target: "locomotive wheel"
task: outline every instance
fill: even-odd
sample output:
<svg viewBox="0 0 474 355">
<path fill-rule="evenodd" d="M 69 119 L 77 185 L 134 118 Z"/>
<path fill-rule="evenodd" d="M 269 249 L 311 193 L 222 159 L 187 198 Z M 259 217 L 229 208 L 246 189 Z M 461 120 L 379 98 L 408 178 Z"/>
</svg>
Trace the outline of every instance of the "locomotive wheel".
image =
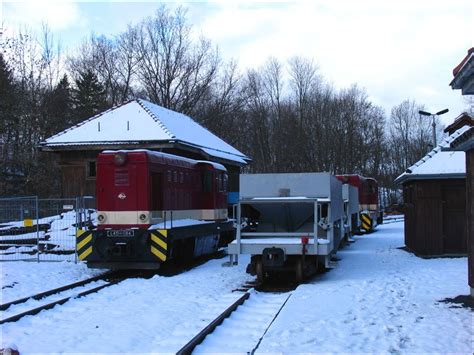
<svg viewBox="0 0 474 355">
<path fill-rule="evenodd" d="M 265 274 L 264 276 L 264 273 L 263 266 L 261 258 L 260 258 L 258 259 L 257 259 L 255 264 L 255 268 L 257 279 L 257 281 L 262 282 L 263 282 Z"/>
<path fill-rule="evenodd" d="M 303 281 L 304 277 L 304 267 L 303 262 L 301 258 L 297 258 L 295 264 L 295 280 L 297 283 L 301 283 Z"/>
</svg>

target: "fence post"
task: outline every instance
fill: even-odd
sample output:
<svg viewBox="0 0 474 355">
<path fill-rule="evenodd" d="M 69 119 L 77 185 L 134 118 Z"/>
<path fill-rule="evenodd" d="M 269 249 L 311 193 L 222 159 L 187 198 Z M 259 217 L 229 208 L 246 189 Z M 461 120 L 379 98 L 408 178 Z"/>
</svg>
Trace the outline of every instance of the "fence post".
<svg viewBox="0 0 474 355">
<path fill-rule="evenodd" d="M 80 217 L 79 215 L 82 213 L 80 207 L 80 198 L 78 197 L 76 197 L 75 206 L 75 215 L 76 219 L 75 228 L 74 245 L 75 253 L 75 264 L 77 264 L 77 237 L 79 229 Z"/>
<path fill-rule="evenodd" d="M 36 225 L 37 243 L 37 261 L 39 264 L 40 260 L 40 256 L 39 237 L 39 201 L 38 196 L 35 196 L 35 200 L 36 218 Z"/>
</svg>

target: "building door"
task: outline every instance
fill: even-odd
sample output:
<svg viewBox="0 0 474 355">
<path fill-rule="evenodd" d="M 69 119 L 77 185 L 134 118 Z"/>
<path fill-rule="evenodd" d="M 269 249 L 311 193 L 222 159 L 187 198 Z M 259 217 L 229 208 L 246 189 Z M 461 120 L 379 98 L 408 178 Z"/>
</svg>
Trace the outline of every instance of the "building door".
<svg viewBox="0 0 474 355">
<path fill-rule="evenodd" d="M 443 235 L 444 253 L 467 253 L 466 228 L 465 188 L 465 184 L 455 184 L 457 185 L 443 186 L 442 190 L 443 226 Z"/>
</svg>

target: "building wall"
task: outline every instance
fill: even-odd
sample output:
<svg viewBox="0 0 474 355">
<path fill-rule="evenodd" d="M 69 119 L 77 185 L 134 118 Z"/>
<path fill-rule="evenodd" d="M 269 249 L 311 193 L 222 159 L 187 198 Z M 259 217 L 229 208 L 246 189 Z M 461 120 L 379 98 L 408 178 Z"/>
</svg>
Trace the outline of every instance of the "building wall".
<svg viewBox="0 0 474 355">
<path fill-rule="evenodd" d="M 471 288 L 474 288 L 474 205 L 473 201 L 474 191 L 474 148 L 466 152 L 466 197 L 467 199 L 466 204 L 467 214 L 466 223 L 468 246 L 468 251 L 469 255 L 468 262 L 468 272 L 469 284 Z"/>
<path fill-rule="evenodd" d="M 65 198 L 67 197 L 88 196 L 95 196 L 95 179 L 90 168 L 90 164 L 95 164 L 99 151 L 69 151 L 59 153 L 60 157 L 61 183 L 61 196 Z"/>
<path fill-rule="evenodd" d="M 466 204 L 466 186 L 465 179 L 442 179 L 438 180 L 417 180 L 409 181 L 404 184 L 405 218 L 405 243 L 407 247 L 417 254 L 424 255 L 463 254 L 467 252 L 466 226 L 465 222 Z"/>
</svg>

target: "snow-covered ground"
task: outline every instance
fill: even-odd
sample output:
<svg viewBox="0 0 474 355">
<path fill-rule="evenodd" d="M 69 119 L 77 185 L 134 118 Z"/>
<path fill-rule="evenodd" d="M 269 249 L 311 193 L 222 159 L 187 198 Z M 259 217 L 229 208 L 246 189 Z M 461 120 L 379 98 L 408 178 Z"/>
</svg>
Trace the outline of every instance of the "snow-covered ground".
<svg viewBox="0 0 474 355">
<path fill-rule="evenodd" d="M 439 300 L 468 294 L 466 258 L 446 259 L 422 259 L 397 248 L 403 246 L 403 222 L 378 226 L 378 232 L 366 236 L 356 237 L 356 242 L 339 253 L 341 260 L 337 268 L 307 284 L 299 286 L 266 335 L 259 348 L 259 352 L 291 352 L 295 349 L 301 352 L 346 352 L 371 353 L 375 352 L 430 353 L 473 353 L 473 312 L 465 308 L 456 308 Z"/>
<path fill-rule="evenodd" d="M 319 276 L 295 290 L 261 342 L 257 352 L 289 353 L 300 352 L 439 352 L 473 353 L 473 313 L 465 308 L 456 308 L 439 300 L 468 293 L 466 258 L 446 259 L 420 259 L 398 248 L 403 246 L 403 222 L 381 225 L 376 233 L 355 238 L 356 242 L 337 253 L 341 259 L 337 268 Z M 130 279 L 80 299 L 76 299 L 34 316 L 25 317 L 18 322 L 1 325 L 0 348 L 14 343 L 22 353 L 81 352 L 93 353 L 102 352 L 137 353 L 177 351 L 199 331 L 242 294 L 231 290 L 254 278 L 245 273 L 246 259 L 241 257 L 238 267 L 224 267 L 222 259 L 212 260 L 187 272 L 171 277 L 156 276 L 150 279 Z M 2 303 L 96 274 L 77 263 L 50 263 L 3 262 L 1 266 Z M 219 352 L 241 351 L 244 347 L 236 345 L 248 341 L 242 334 L 234 334 Z M 259 297 L 258 301 L 265 302 L 265 294 L 254 293 Z"/>
</svg>

